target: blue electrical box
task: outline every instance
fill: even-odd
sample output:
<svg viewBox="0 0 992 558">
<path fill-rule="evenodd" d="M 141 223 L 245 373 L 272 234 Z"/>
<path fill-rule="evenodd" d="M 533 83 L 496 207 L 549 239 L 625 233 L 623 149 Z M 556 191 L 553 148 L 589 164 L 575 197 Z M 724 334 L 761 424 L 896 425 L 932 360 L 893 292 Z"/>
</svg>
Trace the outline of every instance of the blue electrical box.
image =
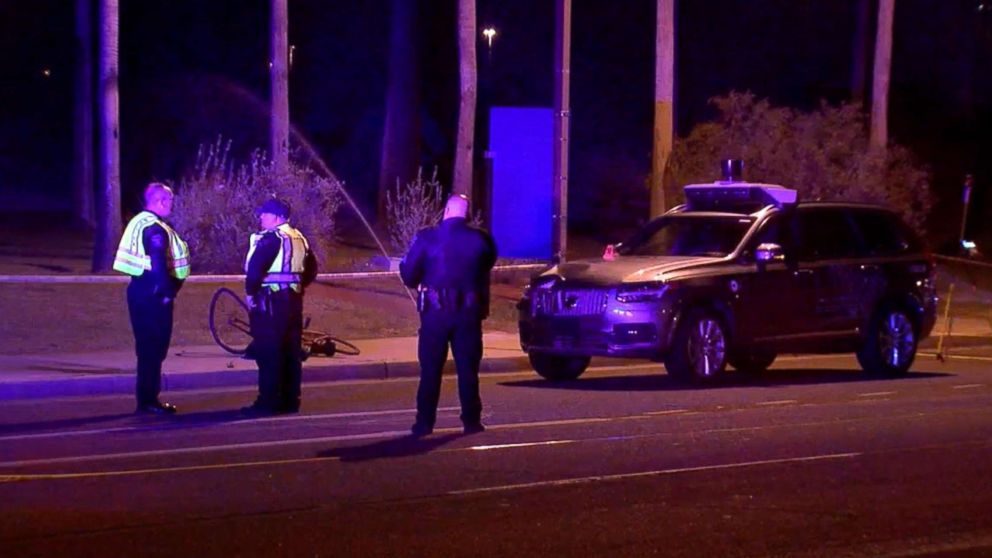
<svg viewBox="0 0 992 558">
<path fill-rule="evenodd" d="M 488 156 L 492 165 L 492 181 L 490 227 L 501 257 L 541 259 L 550 259 L 552 236 L 553 112 L 548 108 L 493 107 L 490 111 L 490 132 Z"/>
</svg>

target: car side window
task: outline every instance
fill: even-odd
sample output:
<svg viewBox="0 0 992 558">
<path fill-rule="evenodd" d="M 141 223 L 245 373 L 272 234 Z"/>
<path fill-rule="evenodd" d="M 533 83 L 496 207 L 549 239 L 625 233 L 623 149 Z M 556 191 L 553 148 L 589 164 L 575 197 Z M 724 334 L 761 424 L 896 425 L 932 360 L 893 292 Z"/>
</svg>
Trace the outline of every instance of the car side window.
<svg viewBox="0 0 992 558">
<path fill-rule="evenodd" d="M 847 211 L 833 208 L 817 208 L 799 212 L 798 221 L 798 230 L 799 240 L 796 253 L 800 260 L 808 261 L 857 257 L 862 251 L 862 241 Z"/>
<path fill-rule="evenodd" d="M 852 217 L 859 230 L 864 241 L 864 255 L 871 256 L 888 256 L 904 254 L 917 249 L 918 244 L 908 227 L 902 224 L 896 215 L 878 211 L 870 211 L 866 210 L 853 212 Z"/>
</svg>

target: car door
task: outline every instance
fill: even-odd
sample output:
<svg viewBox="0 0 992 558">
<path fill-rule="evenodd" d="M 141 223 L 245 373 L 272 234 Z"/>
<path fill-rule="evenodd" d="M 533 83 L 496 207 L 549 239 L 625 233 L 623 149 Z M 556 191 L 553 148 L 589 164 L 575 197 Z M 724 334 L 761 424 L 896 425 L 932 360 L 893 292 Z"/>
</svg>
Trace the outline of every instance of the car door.
<svg viewBox="0 0 992 558">
<path fill-rule="evenodd" d="M 797 233 L 794 212 L 775 214 L 763 223 L 749 242 L 743 255 L 744 262 L 748 271 L 742 276 L 736 316 L 738 334 L 741 341 L 768 344 L 779 344 L 812 332 L 809 317 L 813 312 L 816 294 L 814 269 L 810 262 L 799 261 L 796 256 Z M 757 247 L 765 243 L 773 243 L 783 247 L 785 258 L 761 264 L 754 261 L 754 254 Z"/>
<path fill-rule="evenodd" d="M 798 256 L 800 269 L 808 270 L 812 277 L 812 309 L 807 329 L 809 333 L 828 338 L 854 335 L 859 327 L 861 294 L 864 283 L 864 276 L 859 258 L 863 252 L 862 240 L 852 220 L 849 210 L 845 207 L 824 205 L 805 208 L 799 212 L 797 224 L 801 240 Z"/>
</svg>

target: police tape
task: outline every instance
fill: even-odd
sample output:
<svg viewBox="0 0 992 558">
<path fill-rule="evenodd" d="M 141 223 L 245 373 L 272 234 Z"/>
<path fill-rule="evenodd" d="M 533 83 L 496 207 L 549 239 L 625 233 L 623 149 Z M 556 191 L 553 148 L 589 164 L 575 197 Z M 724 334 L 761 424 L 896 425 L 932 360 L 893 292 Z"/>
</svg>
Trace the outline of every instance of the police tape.
<svg viewBox="0 0 992 558">
<path fill-rule="evenodd" d="M 130 276 L 120 274 L 110 275 L 90 274 L 92 275 L 0 275 L 0 283 L 74 284 L 89 284 L 124 283 L 130 281 Z M 370 271 L 368 272 L 337 272 L 321 273 L 317 275 L 317 281 L 324 281 L 364 279 L 398 277 L 398 271 Z M 186 279 L 186 283 L 223 283 L 240 282 L 244 280 L 244 274 L 209 274 L 199 275 L 193 274 Z M 492 271 L 495 274 L 542 270 L 548 268 L 550 264 L 543 263 L 518 264 L 495 266 Z"/>
</svg>

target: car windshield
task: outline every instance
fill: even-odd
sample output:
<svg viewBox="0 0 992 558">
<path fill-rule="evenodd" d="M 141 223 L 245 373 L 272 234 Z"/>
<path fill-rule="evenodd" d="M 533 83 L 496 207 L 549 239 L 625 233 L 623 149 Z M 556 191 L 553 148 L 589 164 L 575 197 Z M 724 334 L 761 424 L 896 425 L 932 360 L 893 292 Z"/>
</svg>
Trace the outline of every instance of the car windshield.
<svg viewBox="0 0 992 558">
<path fill-rule="evenodd" d="M 621 246 L 619 252 L 623 255 L 648 256 L 701 256 L 724 257 L 735 249 L 753 223 L 753 218 L 736 215 L 690 215 L 683 214 L 663 217 L 647 224 L 628 241 Z"/>
</svg>

